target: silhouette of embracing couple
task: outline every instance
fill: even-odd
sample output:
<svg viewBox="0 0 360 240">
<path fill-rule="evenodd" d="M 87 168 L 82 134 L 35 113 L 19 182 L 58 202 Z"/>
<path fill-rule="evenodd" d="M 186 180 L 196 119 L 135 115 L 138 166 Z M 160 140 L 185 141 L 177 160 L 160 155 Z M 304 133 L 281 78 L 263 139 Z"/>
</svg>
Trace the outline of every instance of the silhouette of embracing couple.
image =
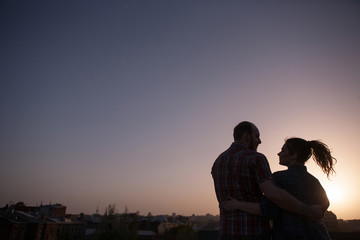
<svg viewBox="0 0 360 240">
<path fill-rule="evenodd" d="M 321 221 L 323 214 L 330 205 L 326 193 L 317 178 L 308 173 L 304 164 L 312 155 L 314 160 L 328 176 L 334 172 L 333 166 L 336 162 L 327 146 L 320 141 L 309 141 L 299 138 L 287 138 L 278 155 L 280 165 L 288 166 L 287 170 L 271 173 L 267 158 L 256 150 L 261 141 L 259 130 L 253 123 L 245 121 L 238 124 L 234 129 L 234 141 L 228 149 L 219 155 L 212 167 L 212 175 L 220 210 L 220 221 L 219 240 L 226 240 L 247 239 L 251 240 L 286 239 L 290 240 L 305 239 L 312 239 L 316 240 L 331 239 L 325 227 Z"/>
</svg>

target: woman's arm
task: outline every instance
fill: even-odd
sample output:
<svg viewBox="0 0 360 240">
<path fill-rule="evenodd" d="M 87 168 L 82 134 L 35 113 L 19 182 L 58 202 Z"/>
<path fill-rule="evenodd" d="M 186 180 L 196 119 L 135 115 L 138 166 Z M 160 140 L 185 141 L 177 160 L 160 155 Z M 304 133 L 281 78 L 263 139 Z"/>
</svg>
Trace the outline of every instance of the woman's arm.
<svg viewBox="0 0 360 240">
<path fill-rule="evenodd" d="M 225 201 L 224 200 L 221 204 L 221 207 L 228 211 L 238 210 L 246 212 L 250 214 L 257 215 L 262 215 L 262 214 L 259 203 L 251 202 L 243 202 L 231 197 L 229 197 L 229 200 Z"/>
</svg>

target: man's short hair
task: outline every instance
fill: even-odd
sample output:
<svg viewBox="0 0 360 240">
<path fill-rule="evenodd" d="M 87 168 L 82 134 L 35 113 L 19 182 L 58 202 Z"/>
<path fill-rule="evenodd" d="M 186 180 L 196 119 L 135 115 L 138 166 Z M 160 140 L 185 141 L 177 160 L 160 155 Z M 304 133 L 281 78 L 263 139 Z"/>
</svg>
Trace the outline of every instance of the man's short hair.
<svg viewBox="0 0 360 240">
<path fill-rule="evenodd" d="M 236 141 L 240 141 L 244 134 L 247 133 L 251 134 L 252 132 L 252 128 L 254 124 L 250 122 L 246 121 L 242 121 L 244 122 L 240 122 L 234 129 L 233 135 L 235 143 Z"/>
</svg>

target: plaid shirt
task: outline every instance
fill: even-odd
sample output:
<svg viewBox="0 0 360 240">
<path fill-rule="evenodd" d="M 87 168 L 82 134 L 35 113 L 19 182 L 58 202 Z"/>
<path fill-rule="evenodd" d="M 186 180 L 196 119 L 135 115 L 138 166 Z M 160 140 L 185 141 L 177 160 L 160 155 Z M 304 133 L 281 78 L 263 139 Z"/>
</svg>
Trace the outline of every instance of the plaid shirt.
<svg viewBox="0 0 360 240">
<path fill-rule="evenodd" d="M 320 222 L 315 222 L 298 215 L 285 211 L 281 210 L 264 197 L 264 198 L 261 202 L 261 207 L 264 218 L 274 220 L 273 237 L 274 240 L 292 239 L 297 239 L 330 240 L 328 233 L 324 225 Z M 309 205 L 321 204 L 327 204 L 328 200 L 326 193 L 320 183 L 315 177 L 308 173 L 305 166 L 290 166 L 288 170 L 276 172 L 272 175 L 277 186 L 281 187 L 301 201 Z"/>
<path fill-rule="evenodd" d="M 234 142 L 230 147 L 217 158 L 212 167 L 212 175 L 214 182 L 216 194 L 219 203 L 228 199 L 228 195 L 242 201 L 259 202 L 263 195 L 259 188 L 259 183 L 272 178 L 270 168 L 266 157 L 262 154 L 249 149 L 245 145 Z M 269 224 L 262 217 L 249 214 L 238 210 L 232 211 L 226 211 L 220 207 L 220 235 L 225 236 L 251 236 L 265 234 L 269 232 Z"/>
</svg>

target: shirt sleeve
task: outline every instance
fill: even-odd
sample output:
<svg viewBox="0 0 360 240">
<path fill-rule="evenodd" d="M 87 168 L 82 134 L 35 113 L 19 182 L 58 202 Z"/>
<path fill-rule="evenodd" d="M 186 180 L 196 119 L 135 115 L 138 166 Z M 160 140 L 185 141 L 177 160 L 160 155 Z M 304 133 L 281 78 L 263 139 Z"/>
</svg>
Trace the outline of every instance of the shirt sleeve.
<svg viewBox="0 0 360 240">
<path fill-rule="evenodd" d="M 255 168 L 255 179 L 258 184 L 266 180 L 270 180 L 272 179 L 272 175 L 269 164 L 267 159 L 264 155 L 260 154 L 259 155 L 256 159 Z"/>
</svg>

